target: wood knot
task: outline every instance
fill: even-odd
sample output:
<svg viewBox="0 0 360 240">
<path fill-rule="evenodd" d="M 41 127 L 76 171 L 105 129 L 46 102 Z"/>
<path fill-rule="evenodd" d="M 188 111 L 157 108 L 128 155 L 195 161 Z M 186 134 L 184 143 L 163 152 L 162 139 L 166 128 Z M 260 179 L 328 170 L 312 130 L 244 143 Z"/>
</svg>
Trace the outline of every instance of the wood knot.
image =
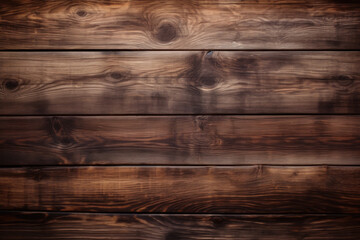
<svg viewBox="0 0 360 240">
<path fill-rule="evenodd" d="M 72 136 L 71 135 L 71 131 L 70 126 L 69 128 L 70 123 L 57 117 L 53 117 L 50 121 L 50 134 L 58 147 L 62 148 L 66 148 L 71 146 L 74 142 L 74 140 Z"/>
<path fill-rule="evenodd" d="M 84 10 L 81 9 L 77 11 L 76 14 L 80 17 L 85 17 L 87 14 L 88 13 Z"/>
<path fill-rule="evenodd" d="M 5 81 L 3 83 L 4 88 L 9 91 L 16 91 L 19 87 L 19 82 L 17 80 L 11 79 L 5 79 Z"/>
<path fill-rule="evenodd" d="M 85 2 L 81 4 L 75 4 L 71 6 L 71 7 L 67 9 L 69 16 L 69 18 L 71 18 L 75 21 L 79 21 L 81 22 L 88 21 L 94 18 L 96 15 L 97 10 L 95 6 L 90 4 L 86 4 Z"/>
<path fill-rule="evenodd" d="M 124 76 L 119 72 L 112 72 L 110 75 L 112 78 L 117 80 L 122 78 Z"/>
<path fill-rule="evenodd" d="M 355 81 L 354 77 L 347 75 L 338 75 L 336 76 L 332 76 L 330 79 L 330 83 L 336 90 L 338 94 L 343 94 L 347 95 L 350 92 L 354 91 L 355 89 L 353 86 Z"/>
<path fill-rule="evenodd" d="M 112 72 L 108 72 L 105 77 L 106 77 L 106 81 L 107 81 L 113 84 L 119 83 L 124 81 L 129 80 L 129 73 L 125 72 L 115 71 L 110 71 Z"/>
<path fill-rule="evenodd" d="M 338 76 L 336 80 L 339 85 L 345 87 L 347 87 L 353 84 L 354 83 L 354 79 L 348 76 L 344 75 L 339 75 L 341 76 Z"/>
<path fill-rule="evenodd" d="M 156 29 L 154 35 L 159 41 L 163 43 L 167 43 L 176 39 L 177 37 L 177 30 L 172 24 L 168 23 L 163 23 Z"/>
<path fill-rule="evenodd" d="M 204 75 L 206 76 L 202 76 L 199 78 L 199 82 L 200 86 L 206 89 L 210 89 L 216 86 L 218 82 L 217 78 L 213 75 Z"/>
<path fill-rule="evenodd" d="M 211 219 L 212 222 L 215 229 L 218 229 L 226 227 L 226 222 L 223 217 L 217 216 L 213 216 Z"/>
</svg>

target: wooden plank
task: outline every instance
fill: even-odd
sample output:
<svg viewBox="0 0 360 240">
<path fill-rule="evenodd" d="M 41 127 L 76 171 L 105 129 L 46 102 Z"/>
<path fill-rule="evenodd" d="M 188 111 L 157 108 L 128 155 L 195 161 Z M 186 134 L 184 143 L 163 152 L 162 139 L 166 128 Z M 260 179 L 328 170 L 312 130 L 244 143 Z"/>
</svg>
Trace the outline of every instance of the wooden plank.
<svg viewBox="0 0 360 240">
<path fill-rule="evenodd" d="M 33 168 L 0 168 L 0 209 L 5 210 L 81 211 L 98 212 L 121 212 L 128 213 L 132 212 L 153 213 L 360 213 L 360 167 L 320 166 L 291 167 L 279 166 L 260 166 L 222 167 L 171 167 L 167 166 L 147 167 L 55 167 Z"/>
<path fill-rule="evenodd" d="M 0 212 L 0 239 L 13 240 L 24 239 L 25 235 L 27 240 L 58 239 L 102 239 L 170 240 L 185 239 L 189 240 L 208 239 L 218 240 L 231 239 L 246 239 L 250 240 L 257 239 L 311 239 L 357 240 L 360 235 L 360 215 L 190 215 L 152 214 L 92 214 L 70 213 L 28 212 Z"/>
<path fill-rule="evenodd" d="M 360 116 L 311 116 L 307 115 L 285 116 L 254 116 L 204 115 L 200 116 L 136 116 L 36 117 L 0 117 L 0 166 L 39 165 L 107 165 L 122 164 L 133 165 L 137 164 L 196 165 L 285 164 L 305 165 L 322 164 L 351 165 L 359 165 L 360 155 Z"/>
<path fill-rule="evenodd" d="M 39 0 L 10 0 L 0 2 L 0 31 L 2 35 L 0 42 L 0 49 L 139 49 L 359 49 L 360 31 L 360 5 L 358 1 L 306 0 L 299 0 L 279 1 L 275 0 L 247 1 L 217 1 L 199 0 L 179 1 L 175 0 L 157 1 L 131 0 L 103 1 L 90 0 L 84 1 L 62 0 L 47 1 Z"/>
<path fill-rule="evenodd" d="M 304 52 L 292 51 L 288 52 L 270 51 L 261 52 L 255 51 L 213 51 L 207 52 L 177 51 L 171 52 L 137 51 L 128 52 L 0 52 L 0 114 L 13 115 L 90 114 L 214 114 L 301 113 L 360 113 L 360 52 Z"/>
</svg>

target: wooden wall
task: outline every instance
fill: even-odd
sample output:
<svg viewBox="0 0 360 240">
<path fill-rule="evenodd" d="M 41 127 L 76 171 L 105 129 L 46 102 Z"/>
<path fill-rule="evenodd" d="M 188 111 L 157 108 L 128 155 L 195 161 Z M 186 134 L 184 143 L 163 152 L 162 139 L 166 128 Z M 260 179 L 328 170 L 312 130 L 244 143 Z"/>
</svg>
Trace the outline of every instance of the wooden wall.
<svg viewBox="0 0 360 240">
<path fill-rule="evenodd" d="M 7 0 L 0 3 L 0 239 L 137 239 L 173 240 L 196 239 L 360 239 L 360 2 L 356 0 L 218 0 L 110 0 Z"/>
</svg>

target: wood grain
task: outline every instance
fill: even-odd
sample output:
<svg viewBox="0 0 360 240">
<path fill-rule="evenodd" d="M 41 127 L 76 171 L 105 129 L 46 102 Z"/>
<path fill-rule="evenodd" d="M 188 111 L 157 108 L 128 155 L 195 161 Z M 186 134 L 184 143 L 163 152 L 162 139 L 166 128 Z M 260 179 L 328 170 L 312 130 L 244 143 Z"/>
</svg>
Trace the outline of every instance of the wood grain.
<svg viewBox="0 0 360 240">
<path fill-rule="evenodd" d="M 270 51 L 263 52 L 251 51 L 238 52 L 226 51 L 195 52 L 189 51 L 159 52 L 149 51 L 123 52 L 0 52 L 0 114 L 13 115 L 92 114 L 204 114 L 311 113 L 360 113 L 360 52 L 304 52 L 292 51 L 288 52 Z"/>
<path fill-rule="evenodd" d="M 201 239 L 360 239 L 360 94 L 360 2 L 355 0 L 186 0 L 182 1 L 172 0 L 102 0 L 7 0 L 0 3 L 0 239 L 121 239 L 134 240 L 157 239 L 168 240 Z"/>
<path fill-rule="evenodd" d="M 6 166 L 37 165 L 92 165 L 125 164 L 206 165 L 272 164 L 299 165 L 327 164 L 348 165 L 359 165 L 360 153 L 360 116 L 311 116 L 307 115 L 287 116 L 216 116 L 203 115 L 199 116 L 96 116 L 40 117 L 0 117 L 0 165 Z"/>
<path fill-rule="evenodd" d="M 360 5 L 358 1 L 316 0 L 318 1 L 302 0 L 279 1 L 273 0 L 249 1 L 216 1 L 194 0 L 178 1 L 174 0 L 166 1 L 153 1 L 135 0 L 131 1 L 61 0 L 48 1 L 36 0 L 9 0 L 0 2 L 0 31 L 2 35 L 0 42 L 0 49 L 359 49 L 360 31 Z"/>
<path fill-rule="evenodd" d="M 13 240 L 24 239 L 25 235 L 27 240 L 70 239 L 124 239 L 145 240 L 149 239 L 156 240 L 189 240 L 210 239 L 214 240 L 241 239 L 251 240 L 258 239 L 276 239 L 293 240 L 303 239 L 322 240 L 326 239 L 343 240 L 357 240 L 360 233 L 360 215 L 200 215 L 138 214 L 92 214 L 70 213 L 24 212 L 0 212 L 0 239 Z"/>
<path fill-rule="evenodd" d="M 132 212 L 153 213 L 360 213 L 360 167 L 320 166 L 294 167 L 276 166 L 260 166 L 224 167 L 119 167 L 114 166 L 104 167 L 55 167 L 33 168 L 0 168 L 0 210 L 82 211 L 97 212 L 121 212 L 128 213 Z"/>
</svg>

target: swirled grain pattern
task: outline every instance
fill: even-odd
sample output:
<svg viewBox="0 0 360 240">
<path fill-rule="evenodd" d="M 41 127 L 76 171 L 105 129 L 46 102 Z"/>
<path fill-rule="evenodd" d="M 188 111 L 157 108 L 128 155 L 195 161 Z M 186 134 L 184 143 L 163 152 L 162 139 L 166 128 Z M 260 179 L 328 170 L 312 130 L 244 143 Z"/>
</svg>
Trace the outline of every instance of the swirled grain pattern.
<svg viewBox="0 0 360 240">
<path fill-rule="evenodd" d="M 15 115 L 88 114 L 198 114 L 311 113 L 317 114 L 348 113 L 360 113 L 360 52 L 304 52 L 292 51 L 288 52 L 268 51 L 264 52 L 252 51 L 237 52 L 225 51 L 194 52 L 190 51 L 166 51 L 162 52 L 146 51 L 119 52 L 0 52 L 0 114 Z"/>
<path fill-rule="evenodd" d="M 303 215 L 206 215 L 138 214 L 122 214 L 60 213 L 38 212 L 0 212 L 0 239 L 17 240 L 24 239 L 24 234 L 27 240 L 101 239 L 106 239 L 167 240 L 236 240 L 240 239 L 247 240 L 262 239 L 271 240 L 275 239 L 286 240 L 308 239 L 325 240 L 356 240 L 360 233 L 359 223 L 360 219 L 359 215 L 317 215 L 313 214 Z"/>
<path fill-rule="evenodd" d="M 219 1 L 191 0 L 179 1 L 175 0 L 159 1 L 134 0 L 130 1 L 121 0 L 107 1 L 85 0 L 55 0 L 51 1 L 33 0 L 9 0 L 0 2 L 0 49 L 7 49 L 359 49 L 360 29 L 360 5 L 358 1 L 315 0 L 317 1 L 301 0 L 280 1 L 272 0 L 250 1 Z"/>
</svg>

